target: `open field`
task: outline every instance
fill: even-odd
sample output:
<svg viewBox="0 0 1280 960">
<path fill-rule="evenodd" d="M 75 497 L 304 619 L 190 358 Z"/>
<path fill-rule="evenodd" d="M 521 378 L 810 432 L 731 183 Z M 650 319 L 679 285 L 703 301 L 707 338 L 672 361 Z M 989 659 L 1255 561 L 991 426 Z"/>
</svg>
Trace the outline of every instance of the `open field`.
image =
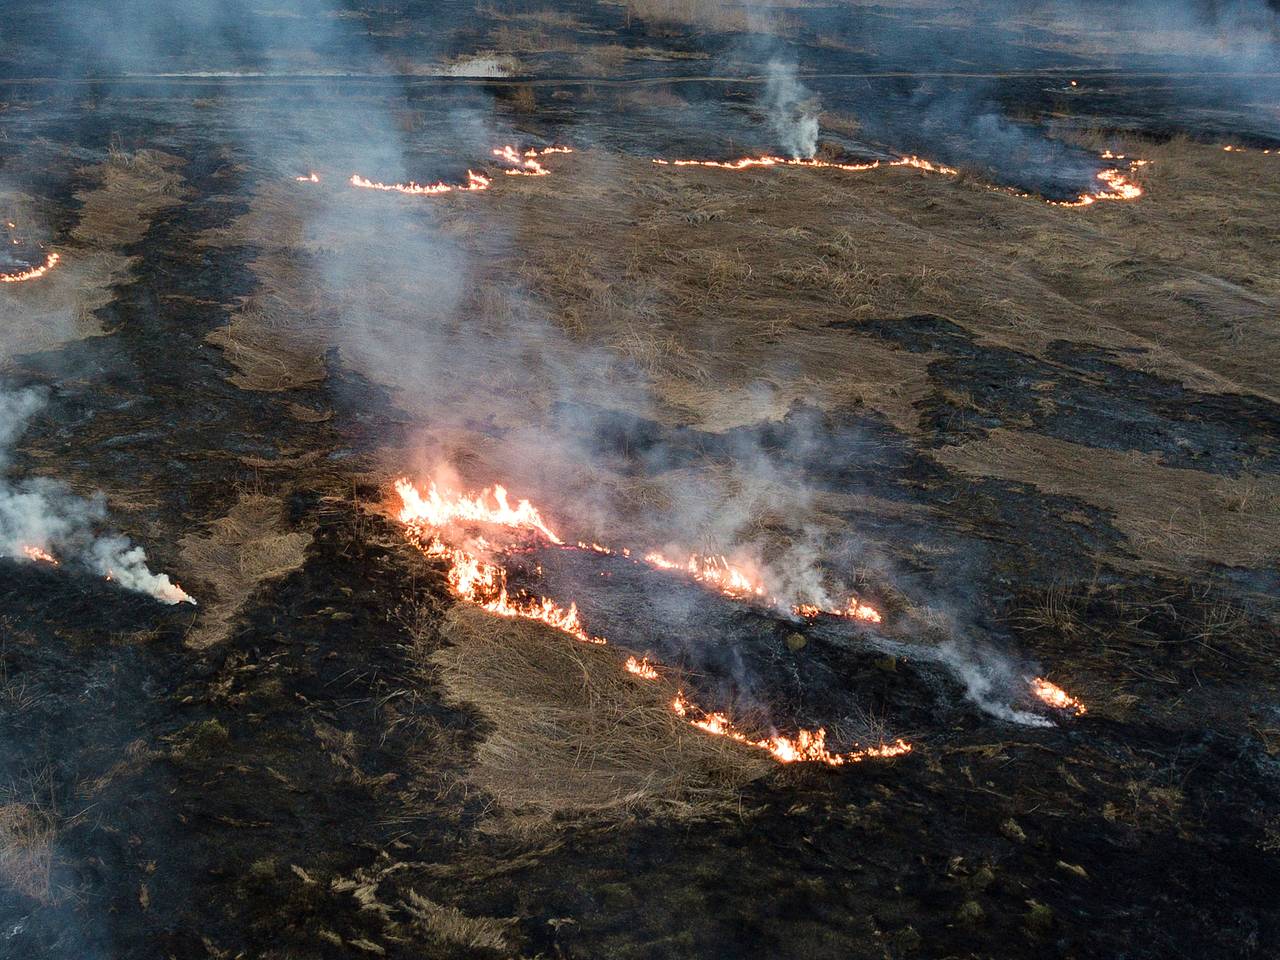
<svg viewBox="0 0 1280 960">
<path fill-rule="evenodd" d="M 445 3 L 450 31 L 418 3 L 256 6 L 237 21 L 149 20 L 72 69 L 61 15 L 21 21 L 0 45 L 0 213 L 12 218 L 14 272 L 60 254 L 49 273 L 0 288 L 0 958 L 253 958 L 1266 958 L 1280 935 L 1280 381 L 1280 143 L 1250 104 L 1189 73 L 1156 76 L 1136 26 L 1093 29 L 1027 12 L 991 29 L 989 59 L 968 45 L 974 21 L 939 5 L 671 0 Z M 782 154 L 813 118 L 815 164 L 719 167 L 652 162 Z M 1102 171 L 1119 171 L 1142 195 L 1070 207 Z M 102 561 L 106 548 L 174 581 L 195 603 Z M 400 477 L 426 502 L 415 520 Z"/>
</svg>

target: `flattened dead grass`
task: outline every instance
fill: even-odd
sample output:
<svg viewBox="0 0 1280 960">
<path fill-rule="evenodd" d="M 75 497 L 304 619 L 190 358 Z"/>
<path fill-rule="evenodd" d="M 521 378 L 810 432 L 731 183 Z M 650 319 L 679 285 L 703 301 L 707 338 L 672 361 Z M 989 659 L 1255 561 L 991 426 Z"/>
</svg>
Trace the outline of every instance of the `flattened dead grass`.
<svg viewBox="0 0 1280 960">
<path fill-rule="evenodd" d="M 52 819 L 37 807 L 25 803 L 12 802 L 0 805 L 0 881 L 22 895 L 46 902 L 51 898 L 52 851 L 55 829 Z"/>
<path fill-rule="evenodd" d="M 155 150 L 142 150 L 132 154 L 113 150 L 107 162 L 92 171 L 100 180 L 100 187 L 76 196 L 82 201 L 80 221 L 71 233 L 74 239 L 89 246 L 110 247 L 134 243 L 142 239 L 156 214 L 180 200 L 182 177 L 178 172 L 183 162 L 178 158 Z"/>
<path fill-rule="evenodd" d="M 517 921 L 513 918 L 505 919 L 469 916 L 455 907 L 437 903 L 410 889 L 402 906 L 413 919 L 413 924 L 433 939 L 443 943 L 473 950 L 508 950 L 511 931 Z"/>
<path fill-rule="evenodd" d="M 247 493 L 242 495 L 227 515 L 212 522 L 204 533 L 188 535 L 181 542 L 181 554 L 184 567 L 201 599 L 200 618 L 188 641 L 193 646 L 206 647 L 226 638 L 232 620 L 257 587 L 265 581 L 285 575 L 301 566 L 312 538 L 309 532 L 287 530 L 281 499 Z"/>
<path fill-rule="evenodd" d="M 1272 563 L 1280 548 L 1280 481 L 1273 477 L 1226 478 L 1198 471 L 1161 466 L 1155 455 L 1093 448 L 1032 433 L 999 429 L 977 442 L 942 448 L 934 454 L 943 463 L 973 475 L 995 477 L 1031 484 L 1049 493 L 1080 498 L 1111 513 L 1116 526 L 1127 535 L 1137 554 L 1183 572 L 1192 561 L 1205 561 L 1244 566 Z"/>
<path fill-rule="evenodd" d="M 121 249 L 142 239 L 157 214 L 180 201 L 181 188 L 180 159 L 155 151 L 140 151 L 134 155 L 113 150 L 109 161 L 81 172 L 98 186 L 76 194 L 82 204 L 80 221 L 71 234 L 71 243 L 57 247 L 63 261 L 42 279 L 7 286 L 0 298 L 0 324 L 5 334 L 0 339 L 0 363 L 23 353 L 52 349 L 64 343 L 103 333 L 94 313 L 112 301 L 112 287 L 127 281 L 132 261 Z"/>
<path fill-rule="evenodd" d="M 634 808 L 657 808 L 676 813 L 690 813 L 728 801 L 738 787 L 770 770 L 770 762 L 755 750 L 700 732 L 677 718 L 667 706 L 676 691 L 666 682 L 644 682 L 623 670 L 617 650 L 579 643 L 554 630 L 533 623 L 501 619 L 472 608 L 453 606 L 446 619 L 445 637 L 451 644 L 430 656 L 453 700 L 476 707 L 490 726 L 468 777 L 492 795 L 506 812 L 546 819 L 562 814 L 615 813 Z"/>
</svg>

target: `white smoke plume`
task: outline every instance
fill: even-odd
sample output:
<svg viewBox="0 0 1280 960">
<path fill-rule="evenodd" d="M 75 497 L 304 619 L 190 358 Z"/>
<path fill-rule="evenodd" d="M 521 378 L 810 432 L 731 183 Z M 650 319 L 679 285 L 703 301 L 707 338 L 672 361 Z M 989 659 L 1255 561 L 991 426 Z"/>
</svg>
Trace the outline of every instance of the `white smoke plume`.
<svg viewBox="0 0 1280 960">
<path fill-rule="evenodd" d="M 102 532 L 107 514 L 104 498 L 99 494 L 87 500 L 76 495 L 58 481 L 41 477 L 17 480 L 8 475 L 12 445 L 44 403 L 43 395 L 33 388 L 14 392 L 0 391 L 0 556 L 29 560 L 35 556 L 75 562 L 129 589 L 171 604 L 196 602 L 164 574 L 153 574 L 148 567 L 144 550 L 121 535 Z"/>
<path fill-rule="evenodd" d="M 816 152 L 819 132 L 818 100 L 799 80 L 796 63 L 774 58 L 766 65 L 767 75 L 763 101 L 779 143 L 794 159 L 811 159 Z"/>
</svg>

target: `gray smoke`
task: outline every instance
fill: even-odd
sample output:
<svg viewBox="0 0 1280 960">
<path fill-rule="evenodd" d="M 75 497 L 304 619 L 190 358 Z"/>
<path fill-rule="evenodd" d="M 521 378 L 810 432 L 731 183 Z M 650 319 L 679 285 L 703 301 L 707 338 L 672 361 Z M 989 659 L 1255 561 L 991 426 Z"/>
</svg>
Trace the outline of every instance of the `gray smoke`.
<svg viewBox="0 0 1280 960">
<path fill-rule="evenodd" d="M 762 100 L 779 144 L 795 159 L 813 158 L 817 148 L 819 129 L 819 112 L 817 98 L 799 81 L 797 63 L 774 58 L 766 64 L 767 78 Z"/>
<path fill-rule="evenodd" d="M 100 494 L 88 499 L 80 498 L 59 481 L 42 477 L 15 479 L 9 475 L 12 447 L 31 419 L 44 406 L 44 396 L 34 388 L 11 392 L 0 389 L 0 556 L 30 560 L 29 550 L 39 550 L 62 561 L 82 565 L 130 590 L 143 593 L 169 604 L 181 602 L 196 603 L 165 575 L 150 572 L 144 550 L 121 535 L 102 532 L 107 520 L 106 502 Z"/>
</svg>

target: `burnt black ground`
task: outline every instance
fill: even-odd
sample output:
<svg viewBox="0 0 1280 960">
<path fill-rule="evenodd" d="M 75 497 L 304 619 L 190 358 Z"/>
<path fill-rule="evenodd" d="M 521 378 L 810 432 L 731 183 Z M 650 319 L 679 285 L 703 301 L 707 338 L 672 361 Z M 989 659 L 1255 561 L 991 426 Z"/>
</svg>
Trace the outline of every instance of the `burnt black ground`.
<svg viewBox="0 0 1280 960">
<path fill-rule="evenodd" d="M 796 435 L 817 436 L 822 454 L 792 464 L 811 483 L 936 508 L 940 524 L 852 512 L 846 520 L 885 542 L 931 542 L 967 557 L 972 595 L 953 598 L 966 626 L 1013 650 L 1102 673 L 1122 654 L 1136 705 L 1032 730 L 980 715 L 947 674 L 909 659 L 890 667 L 859 631 L 813 628 L 806 652 L 788 653 L 779 640 L 791 626 L 758 614 L 725 613 L 782 713 L 826 715 L 805 693 L 817 681 L 829 697 L 845 684 L 919 745 L 909 758 L 837 771 L 787 767 L 748 787 L 736 812 L 683 822 L 642 814 L 621 822 L 577 822 L 531 840 L 481 832 L 487 800 L 456 785 L 485 729 L 475 712 L 445 704 L 439 687 L 415 675 L 406 616 L 444 601 L 439 576 L 384 522 L 359 508 L 381 491 L 352 485 L 363 451 L 402 439 L 407 425 L 384 391 L 332 362 L 323 387 L 280 395 L 238 390 L 204 335 L 227 321 L 226 302 L 252 288 L 251 249 L 197 249 L 193 235 L 242 213 L 253 185 L 216 129 L 143 115 L 117 87 L 95 119 L 37 106 L 27 128 L 99 158 L 114 135 L 181 155 L 188 198 L 159 217 L 135 251 L 141 262 L 101 317 L 112 335 L 20 360 L 9 380 L 48 384 L 52 402 L 29 431 L 17 470 L 52 462 L 67 480 L 150 492 L 148 553 L 160 570 L 175 562 L 177 537 L 226 512 L 238 484 L 288 482 L 290 522 L 316 531 L 303 568 L 255 594 L 226 643 L 203 652 L 184 646 L 193 613 L 121 592 L 81 573 L 0 561 L 0 626 L 5 677 L 24 683 L 32 705 L 0 714 L 0 781 L 28 789 L 61 815 L 53 906 L 0 892 L 0 956 L 18 958 L 350 957 L 370 954 L 352 941 L 374 943 L 395 959 L 484 955 L 417 935 L 398 906 L 411 889 L 470 914 L 514 918 L 518 955 L 556 957 L 882 957 L 1261 958 L 1276 955 L 1280 765 L 1259 730 L 1276 725 L 1273 569 L 1231 572 L 1207 585 L 1093 567 L 1095 555 L 1124 541 L 1100 511 L 1017 484 L 966 479 L 941 468 L 928 451 L 1026 414 L 1047 434 L 1107 447 L 1156 451 L 1172 463 L 1230 475 L 1244 462 L 1274 470 L 1278 411 L 1256 400 L 1190 392 L 1064 344 L 1051 363 L 976 345 L 934 317 L 860 329 L 939 356 L 929 372 L 936 386 L 973 392 L 984 413 L 950 410 L 941 392 L 929 404 L 930 442 L 916 445 L 860 407 L 827 416 L 800 406 L 783 423 L 741 429 L 761 449 L 791 450 Z M 625 466 L 647 473 L 646 447 L 695 458 L 730 457 L 742 440 L 620 418 L 597 438 Z M 1025 619 L 1064 579 L 1079 582 L 1094 582 L 1067 595 L 1083 631 L 1069 636 Z M 74 224 L 75 164 L 66 160 L 28 178 L 26 189 L 56 201 Z M 1225 650 L 1196 640 L 1197 618 L 1215 601 L 1247 613 Z M 945 565 L 903 563 L 895 582 L 943 598 L 956 580 Z M 1052 378 L 1065 401 L 1051 416 L 1023 406 L 1017 382 Z M 301 447 L 321 453 L 319 468 L 247 466 Z M 318 425 L 289 416 L 287 403 L 327 404 L 336 417 Z M 645 649 L 644 621 L 621 609 L 618 640 Z M 360 876 L 390 913 L 365 907 L 339 880 Z M 696 668 L 731 677 L 732 669 L 713 660 Z"/>
</svg>

